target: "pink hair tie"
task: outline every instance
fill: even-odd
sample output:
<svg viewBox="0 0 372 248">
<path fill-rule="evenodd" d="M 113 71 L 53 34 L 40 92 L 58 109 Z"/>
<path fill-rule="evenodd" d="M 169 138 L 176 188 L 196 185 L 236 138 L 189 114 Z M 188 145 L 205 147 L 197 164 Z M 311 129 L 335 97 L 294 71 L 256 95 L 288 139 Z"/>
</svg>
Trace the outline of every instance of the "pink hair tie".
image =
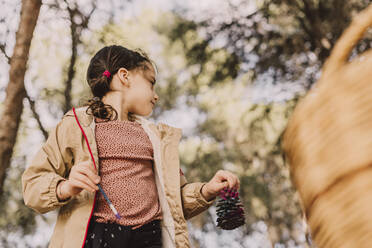
<svg viewBox="0 0 372 248">
<path fill-rule="evenodd" d="M 103 75 L 107 77 L 108 78 L 112 77 L 111 76 L 111 73 L 107 70 L 106 69 L 103 73 Z"/>
</svg>

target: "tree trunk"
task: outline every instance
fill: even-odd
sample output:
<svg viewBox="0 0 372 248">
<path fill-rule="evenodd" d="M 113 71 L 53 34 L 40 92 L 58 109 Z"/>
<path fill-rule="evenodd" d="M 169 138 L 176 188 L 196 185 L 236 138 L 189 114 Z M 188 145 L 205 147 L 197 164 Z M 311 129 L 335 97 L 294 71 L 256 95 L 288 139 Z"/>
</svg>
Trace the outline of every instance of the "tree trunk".
<svg viewBox="0 0 372 248">
<path fill-rule="evenodd" d="M 13 148 L 15 144 L 23 107 L 23 100 L 25 96 L 25 92 L 24 79 L 28 57 L 31 42 L 41 6 L 41 0 L 23 0 L 22 4 L 19 27 L 16 36 L 16 42 L 12 56 L 10 60 L 9 81 L 6 90 L 6 97 L 4 102 L 0 125 L 0 196 L 2 195 L 4 182 L 7 169 L 10 165 L 11 157 L 13 152 Z"/>
</svg>

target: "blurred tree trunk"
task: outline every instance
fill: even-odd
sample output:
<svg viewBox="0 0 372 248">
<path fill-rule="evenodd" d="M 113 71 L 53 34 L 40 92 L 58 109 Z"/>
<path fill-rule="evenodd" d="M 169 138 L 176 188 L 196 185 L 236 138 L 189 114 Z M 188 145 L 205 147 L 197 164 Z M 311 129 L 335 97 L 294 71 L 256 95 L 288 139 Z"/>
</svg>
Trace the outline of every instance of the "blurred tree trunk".
<svg viewBox="0 0 372 248">
<path fill-rule="evenodd" d="M 92 6 L 91 7 L 91 11 L 87 14 L 83 13 L 83 8 L 78 6 L 77 2 L 70 2 L 64 1 L 67 5 L 67 9 L 69 17 L 70 24 L 71 42 L 71 53 L 70 62 L 67 71 L 67 77 L 65 81 L 65 89 L 64 91 L 65 103 L 63 107 L 63 112 L 65 113 L 69 111 L 72 107 L 72 95 L 71 97 L 72 89 L 72 82 L 74 78 L 76 72 L 75 67 L 77 59 L 78 53 L 78 46 L 82 43 L 81 38 L 82 32 L 88 28 L 89 22 L 92 15 L 96 9 L 96 5 L 97 1 L 91 1 Z M 58 8 L 63 9 L 59 5 Z M 81 19 L 81 22 L 77 21 Z"/>
<path fill-rule="evenodd" d="M 0 128 L 0 195 L 2 195 L 4 182 L 7 169 L 10 165 L 10 162 L 17 135 L 23 108 L 23 100 L 25 96 L 25 92 L 24 79 L 29 52 L 31 42 L 39 14 L 41 5 L 41 0 L 23 0 L 22 4 L 19 27 L 16 36 L 16 42 L 13 53 L 10 59 L 9 82 L 6 89 L 6 95 L 3 112 L 1 117 Z"/>
</svg>

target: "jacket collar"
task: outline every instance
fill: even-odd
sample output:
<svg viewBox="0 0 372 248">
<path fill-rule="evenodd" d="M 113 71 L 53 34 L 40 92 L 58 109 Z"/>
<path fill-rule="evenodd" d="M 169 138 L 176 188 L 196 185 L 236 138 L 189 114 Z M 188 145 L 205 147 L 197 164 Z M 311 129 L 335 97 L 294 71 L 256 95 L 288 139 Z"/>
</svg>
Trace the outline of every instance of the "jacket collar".
<svg viewBox="0 0 372 248">
<path fill-rule="evenodd" d="M 176 135 L 178 139 L 180 139 L 182 135 L 182 131 L 181 129 L 169 126 L 163 123 L 161 123 L 157 125 L 154 123 L 148 120 L 144 117 L 138 115 L 134 115 L 135 120 L 134 121 L 139 123 L 143 126 L 149 126 L 156 135 L 161 139 L 162 139 L 167 136 L 171 136 Z M 83 127 L 87 127 L 90 126 L 93 130 L 94 132 L 94 128 L 95 122 L 92 120 L 94 119 L 92 115 L 86 113 L 88 106 L 83 106 L 85 107 L 80 107 L 75 109 L 80 122 Z M 70 111 L 66 113 L 66 116 L 74 116 L 73 112 L 71 109 Z"/>
</svg>

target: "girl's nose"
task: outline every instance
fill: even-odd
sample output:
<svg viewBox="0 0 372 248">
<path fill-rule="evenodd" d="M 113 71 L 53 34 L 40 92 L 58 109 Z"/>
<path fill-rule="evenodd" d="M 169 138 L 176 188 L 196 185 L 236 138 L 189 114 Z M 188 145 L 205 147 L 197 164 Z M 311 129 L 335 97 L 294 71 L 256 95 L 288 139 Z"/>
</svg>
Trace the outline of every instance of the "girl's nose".
<svg viewBox="0 0 372 248">
<path fill-rule="evenodd" d="M 158 101 L 159 97 L 155 92 L 154 98 L 156 102 Z"/>
</svg>

